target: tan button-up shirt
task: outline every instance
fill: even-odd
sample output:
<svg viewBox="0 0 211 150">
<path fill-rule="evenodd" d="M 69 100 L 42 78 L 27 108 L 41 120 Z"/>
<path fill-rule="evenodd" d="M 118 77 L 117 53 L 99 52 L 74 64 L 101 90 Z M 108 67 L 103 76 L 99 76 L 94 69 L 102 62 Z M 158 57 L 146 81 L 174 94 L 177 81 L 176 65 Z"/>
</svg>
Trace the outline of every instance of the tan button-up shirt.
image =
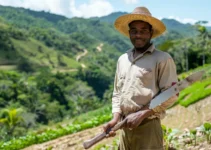
<svg viewBox="0 0 211 150">
<path fill-rule="evenodd" d="M 154 45 L 151 45 L 146 52 L 141 54 L 134 59 L 133 55 L 134 49 L 130 50 L 119 58 L 117 64 L 112 101 L 112 113 L 118 113 L 126 115 L 139 110 L 144 106 L 149 104 L 153 97 L 157 96 L 161 92 L 170 87 L 174 83 L 178 82 L 177 78 L 176 67 L 174 61 L 168 53 L 161 51 L 155 49 Z M 154 116 L 151 116 L 151 118 L 155 117 L 162 118 L 165 116 L 165 110 L 170 106 L 176 101 L 177 96 L 175 96 L 153 109 L 155 112 Z"/>
</svg>

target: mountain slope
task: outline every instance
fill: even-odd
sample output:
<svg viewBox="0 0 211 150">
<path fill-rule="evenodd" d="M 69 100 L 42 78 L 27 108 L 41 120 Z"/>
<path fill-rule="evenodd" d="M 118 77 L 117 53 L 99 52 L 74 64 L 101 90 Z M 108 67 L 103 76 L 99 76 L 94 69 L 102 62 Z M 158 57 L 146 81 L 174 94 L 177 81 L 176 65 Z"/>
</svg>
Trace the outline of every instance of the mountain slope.
<svg viewBox="0 0 211 150">
<path fill-rule="evenodd" d="M 210 123 L 211 121 L 211 112 L 209 111 L 211 107 L 211 97 L 208 97 L 192 105 L 187 108 L 184 108 L 178 105 L 178 106 L 172 108 L 167 111 L 167 115 L 163 121 L 162 119 L 162 125 L 163 123 L 166 127 L 175 129 L 179 129 L 183 131 L 188 128 L 188 129 L 192 129 L 200 126 L 204 123 L 209 121 Z M 39 150 L 51 148 L 53 150 L 63 149 L 68 150 L 83 150 L 83 142 L 92 138 L 98 134 L 102 132 L 102 126 L 100 126 L 93 128 L 89 129 L 73 134 L 56 139 L 45 143 L 34 145 L 24 149 L 25 150 Z M 104 139 L 89 149 L 92 149 L 90 150 L 99 149 L 104 145 L 106 145 L 108 149 L 112 149 L 113 148 L 114 140 L 118 139 L 118 136 L 119 132 L 117 130 L 117 135 L 113 138 Z M 200 145 L 203 145 L 204 148 L 208 148 L 209 146 L 210 145 L 201 143 Z M 198 147 L 191 149 L 193 150 L 198 149 Z"/>
</svg>

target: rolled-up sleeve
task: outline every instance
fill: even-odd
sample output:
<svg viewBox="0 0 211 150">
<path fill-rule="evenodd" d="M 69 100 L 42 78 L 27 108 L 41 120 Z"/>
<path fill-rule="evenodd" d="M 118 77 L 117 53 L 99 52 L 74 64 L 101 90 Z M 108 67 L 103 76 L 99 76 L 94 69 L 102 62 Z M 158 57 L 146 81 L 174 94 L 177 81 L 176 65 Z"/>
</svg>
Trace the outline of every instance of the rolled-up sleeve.
<svg viewBox="0 0 211 150">
<path fill-rule="evenodd" d="M 175 63 L 174 62 L 172 58 L 168 58 L 168 59 L 159 63 L 158 68 L 158 85 L 161 92 L 165 91 L 167 89 L 173 85 L 174 84 L 178 82 L 177 76 Z M 154 115 L 159 118 L 163 119 L 165 116 L 165 111 L 166 109 L 174 104 L 178 97 L 176 94 L 175 96 L 171 97 L 171 98 L 164 102 L 160 105 L 154 108 L 153 110 L 155 113 Z"/>
<path fill-rule="evenodd" d="M 119 81 L 118 80 L 119 78 L 118 73 L 119 75 L 118 62 L 117 64 L 116 73 L 115 75 L 114 86 L 112 100 L 112 113 L 120 113 L 121 115 L 120 102 L 120 91 L 118 87 L 118 85 L 117 87 Z"/>
</svg>

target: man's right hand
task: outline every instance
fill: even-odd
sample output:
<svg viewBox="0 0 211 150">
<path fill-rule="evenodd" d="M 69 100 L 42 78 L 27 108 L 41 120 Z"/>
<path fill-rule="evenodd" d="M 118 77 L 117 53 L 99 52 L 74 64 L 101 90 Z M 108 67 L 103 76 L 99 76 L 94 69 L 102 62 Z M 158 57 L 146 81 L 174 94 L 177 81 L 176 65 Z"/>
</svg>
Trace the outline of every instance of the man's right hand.
<svg viewBox="0 0 211 150">
<path fill-rule="evenodd" d="M 103 129 L 106 134 L 106 130 L 107 131 L 116 125 L 120 119 L 120 114 L 118 113 L 114 113 L 113 115 L 113 119 L 104 125 L 103 128 Z M 115 131 L 110 131 L 107 135 L 106 137 L 114 137 L 116 135 Z"/>
</svg>

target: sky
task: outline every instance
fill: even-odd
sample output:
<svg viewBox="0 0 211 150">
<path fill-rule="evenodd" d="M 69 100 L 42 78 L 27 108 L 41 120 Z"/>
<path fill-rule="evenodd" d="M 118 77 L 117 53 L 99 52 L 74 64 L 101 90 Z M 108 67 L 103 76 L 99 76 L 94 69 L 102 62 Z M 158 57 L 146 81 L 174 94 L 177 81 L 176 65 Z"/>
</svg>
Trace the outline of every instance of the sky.
<svg viewBox="0 0 211 150">
<path fill-rule="evenodd" d="M 99 17 L 107 15 L 113 12 L 121 11 L 122 12 L 128 12 L 128 13 L 132 12 L 134 8 L 140 6 L 144 6 L 148 8 L 153 16 L 160 19 L 165 18 L 175 19 L 183 23 L 189 23 L 193 24 L 198 21 L 208 21 L 207 26 L 211 26 L 211 0 L 0 0 L 0 5 L 18 7 L 28 8 L 32 10 L 51 12 L 51 13 L 63 15 L 70 18 L 73 17 L 82 17 L 86 18 L 98 16 Z"/>
</svg>

